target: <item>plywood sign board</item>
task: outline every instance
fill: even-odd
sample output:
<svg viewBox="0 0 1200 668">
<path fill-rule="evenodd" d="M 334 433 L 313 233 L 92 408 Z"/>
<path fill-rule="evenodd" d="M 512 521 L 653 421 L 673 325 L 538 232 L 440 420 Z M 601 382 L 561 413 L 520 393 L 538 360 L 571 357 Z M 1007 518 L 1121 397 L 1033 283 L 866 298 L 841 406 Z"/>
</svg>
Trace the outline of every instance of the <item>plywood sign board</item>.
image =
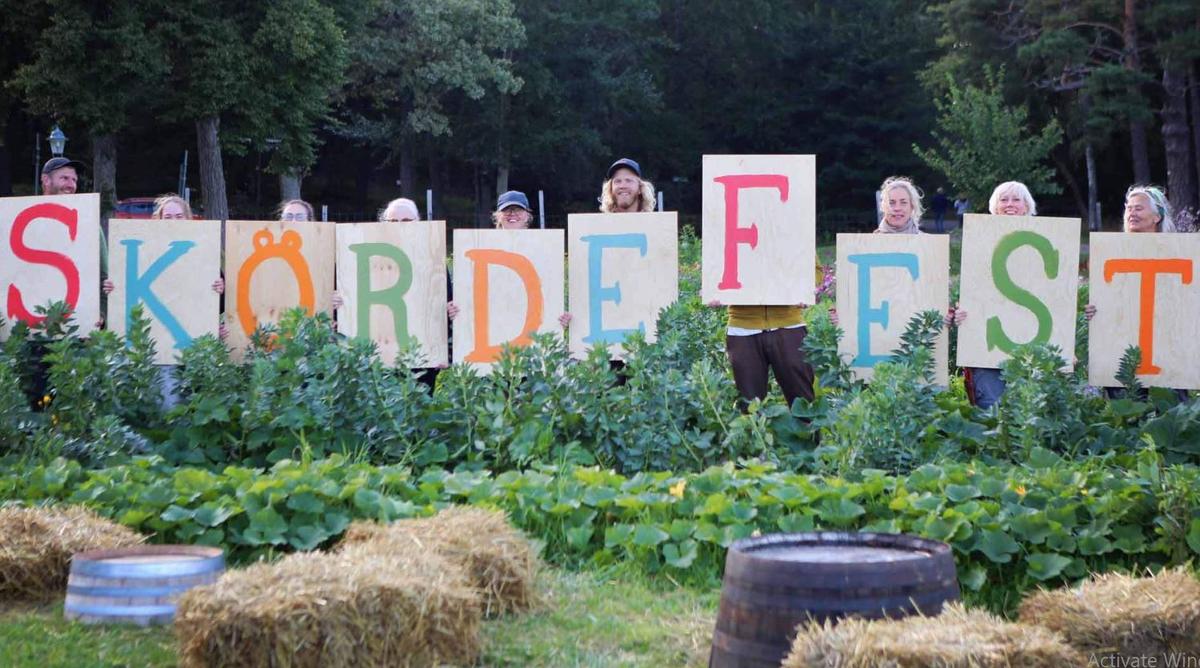
<svg viewBox="0 0 1200 668">
<path fill-rule="evenodd" d="M 303 306 L 309 313 L 330 312 L 334 287 L 335 224 L 322 222 L 248 221 L 229 221 L 226 225 L 225 281 L 226 285 L 226 321 L 229 334 L 227 342 L 237 357 L 244 351 L 254 330 L 260 325 L 277 322 L 287 310 Z"/>
<path fill-rule="evenodd" d="M 944 235 L 860 234 L 837 234 L 837 306 L 840 326 L 845 333 L 839 345 L 839 354 L 849 358 L 856 378 L 872 378 L 875 365 L 888 359 L 897 348 L 910 320 L 921 312 L 933 310 L 944 315 L 949 307 L 949 237 Z M 948 386 L 948 337 L 943 330 L 934 347 L 935 383 Z"/>
<path fill-rule="evenodd" d="M 1069 366 L 1074 357 L 1080 237 L 1080 219 L 1061 218 L 965 214 L 963 234 L 960 307 L 967 310 L 967 319 L 958 329 L 957 365 L 995 369 L 1019 345 L 1036 341 L 1056 345 Z"/>
<path fill-rule="evenodd" d="M 702 298 L 704 302 L 718 301 L 727 305 L 789 305 L 814 303 L 816 162 L 814 155 L 705 155 L 703 159 L 703 193 Z"/>
<path fill-rule="evenodd" d="M 369 338 L 377 344 L 380 356 L 385 364 L 393 365 L 400 350 L 414 350 L 420 356 L 418 367 L 445 366 L 448 362 L 447 295 L 445 221 L 342 224 L 336 227 L 337 251 L 337 282 L 343 305 L 337 312 L 338 330 L 348 336 Z"/>
<path fill-rule="evenodd" d="M 1195 346 L 1197 324 L 1200 320 L 1200 284 L 1195 273 L 1200 259 L 1200 236 L 1191 234 L 1143 233 L 1092 233 L 1089 238 L 1090 300 L 1097 310 L 1089 325 L 1089 384 L 1111 388 L 1121 384 L 1115 379 L 1121 359 L 1129 345 L 1138 346 L 1142 355 L 1137 375 L 1143 385 L 1187 389 L 1200 389 L 1200 359 Z"/>
<path fill-rule="evenodd" d="M 467 361 L 486 373 L 498 358 L 504 345 L 529 345 L 530 333 L 560 332 L 558 320 L 563 312 L 564 296 L 564 230 L 471 230 L 454 230 L 453 266 L 454 296 L 460 310 L 453 327 L 453 349 L 455 362 Z"/>
<path fill-rule="evenodd" d="M 658 312 L 678 299 L 678 228 L 676 212 L 660 213 L 572 214 L 568 216 L 569 299 L 572 318 L 569 329 L 569 348 L 574 357 L 583 358 L 594 345 L 607 345 L 610 358 L 624 358 L 622 343 L 629 334 L 640 330 L 648 341 L 655 341 Z"/>
<path fill-rule="evenodd" d="M 35 313 L 37 308 L 61 301 L 73 306 L 74 318 L 81 334 L 92 331 L 100 317 L 100 238 L 99 195 L 93 194 L 0 198 L 0 297 L 3 301 L 4 324 L 0 329 L 0 339 L 6 339 L 16 321 L 40 322 L 42 318 Z"/>
<path fill-rule="evenodd" d="M 176 364 L 179 352 L 187 348 L 194 338 L 206 334 L 217 334 L 220 317 L 220 295 L 212 290 L 212 284 L 221 277 L 221 221 L 124 220 L 112 219 L 109 226 L 109 278 L 115 287 L 108 297 L 108 328 L 124 336 L 128 330 L 132 309 L 139 304 L 150 321 L 150 335 L 156 346 L 155 364 Z"/>
</svg>

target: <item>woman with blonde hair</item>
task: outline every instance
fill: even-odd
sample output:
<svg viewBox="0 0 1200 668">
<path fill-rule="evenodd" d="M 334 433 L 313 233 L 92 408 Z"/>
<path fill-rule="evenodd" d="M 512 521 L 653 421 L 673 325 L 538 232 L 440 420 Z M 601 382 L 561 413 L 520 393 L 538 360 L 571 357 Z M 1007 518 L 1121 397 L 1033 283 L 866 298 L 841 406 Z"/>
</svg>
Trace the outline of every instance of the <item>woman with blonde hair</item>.
<svg viewBox="0 0 1200 668">
<path fill-rule="evenodd" d="M 1034 198 L 1026 185 L 1018 181 L 1009 181 L 1000 184 L 993 191 L 989 199 L 989 212 L 993 215 L 1024 216 L 1035 216 L 1037 211 Z M 989 368 L 963 367 L 969 396 L 974 404 L 983 409 L 989 408 L 997 402 L 1007 387 L 999 369 Z M 967 319 L 967 311 L 955 305 L 947 316 L 947 321 L 960 326 Z"/>
<path fill-rule="evenodd" d="M 513 230 L 528 229 L 532 220 L 532 212 L 526 195 L 520 191 L 507 191 L 499 196 L 496 208 L 492 216 L 493 223 L 497 229 Z"/>
<path fill-rule="evenodd" d="M 924 210 L 922 204 L 922 194 L 908 177 L 893 176 L 886 179 L 880 187 L 879 194 L 881 217 L 875 233 L 890 234 L 920 234 L 919 224 Z"/>
<path fill-rule="evenodd" d="M 189 202 L 172 192 L 158 196 L 155 201 L 155 208 L 151 215 L 152 220 L 193 220 L 193 214 Z M 162 396 L 162 407 L 165 411 L 175 406 L 179 402 L 178 382 L 174 375 L 172 365 L 156 365 Z M 217 276 L 210 288 L 219 295 L 223 295 L 224 289 L 223 277 Z M 102 291 L 109 295 L 115 288 L 115 284 L 110 278 L 102 281 Z M 227 337 L 227 331 L 223 320 L 218 326 L 218 336 L 223 340 Z"/>
<path fill-rule="evenodd" d="M 171 220 L 192 220 L 193 214 L 190 205 L 184 198 L 172 193 L 159 196 L 155 201 L 155 207 L 150 219 Z"/>
</svg>

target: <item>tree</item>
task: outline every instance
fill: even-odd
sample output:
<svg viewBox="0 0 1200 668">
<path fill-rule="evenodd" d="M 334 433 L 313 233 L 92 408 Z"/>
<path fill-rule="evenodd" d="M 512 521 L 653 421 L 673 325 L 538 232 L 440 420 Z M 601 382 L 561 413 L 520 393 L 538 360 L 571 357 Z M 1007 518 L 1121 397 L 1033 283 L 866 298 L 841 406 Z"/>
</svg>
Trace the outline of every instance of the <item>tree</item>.
<svg viewBox="0 0 1200 668">
<path fill-rule="evenodd" d="M 280 176 L 282 200 L 300 198 L 300 179 L 315 161 L 318 146 L 317 125 L 330 117 L 333 97 L 343 86 L 349 61 L 349 49 L 336 12 L 316 0 L 279 0 L 270 4 L 250 43 L 258 55 L 250 73 L 256 83 L 250 92 L 254 99 L 248 108 L 260 110 L 246 119 L 246 132 L 253 140 L 280 139 L 279 145 L 272 155 L 268 170 Z"/>
<path fill-rule="evenodd" d="M 141 112 L 166 74 L 161 42 L 155 34 L 145 34 L 144 26 L 157 4 L 140 1 L 96 3 L 70 0 L 50 3 L 49 22 L 36 38 L 32 59 L 17 69 L 12 84 L 22 92 L 27 105 L 36 113 L 52 116 L 70 126 L 86 129 L 92 144 L 94 185 L 105 207 L 111 206 L 116 197 L 116 173 L 119 135 L 128 125 L 132 116 Z"/>
<path fill-rule="evenodd" d="M 519 89 L 522 81 L 514 75 L 508 53 L 525 41 L 525 32 L 509 0 L 381 0 L 353 44 L 345 104 L 340 108 L 338 134 L 376 150 L 387 160 L 400 160 L 400 194 L 415 195 L 415 156 L 421 141 L 444 138 L 454 132 L 455 120 L 446 110 L 447 100 L 458 93 L 478 102 L 490 90 L 511 94 Z"/>
<path fill-rule="evenodd" d="M 198 162 L 205 215 L 218 220 L 229 216 L 222 150 L 240 154 L 271 137 L 281 139 L 280 152 L 272 158 L 271 168 L 279 173 L 300 174 L 315 160 L 315 125 L 328 114 L 331 97 L 328 92 L 340 84 L 345 66 L 345 41 L 336 14 L 316 0 L 270 0 L 250 4 L 233 0 L 181 0 L 160 5 L 161 22 L 155 28 L 162 31 L 168 46 L 171 73 L 163 95 L 166 117 L 196 124 Z"/>
<path fill-rule="evenodd" d="M 1021 180 L 1034 194 L 1054 194 L 1060 191 L 1053 178 L 1055 170 L 1042 164 L 1062 138 L 1062 132 L 1056 120 L 1052 120 L 1037 134 L 1031 134 L 1028 128 L 1028 110 L 1023 106 L 1009 107 L 1005 105 L 1000 85 L 1004 72 L 994 74 L 988 71 L 983 88 L 970 85 L 961 88 L 951 80 L 947 82 L 947 95 L 935 101 L 938 129 L 932 133 L 939 146 L 933 150 L 913 145 L 914 152 L 931 167 L 944 174 L 957 190 L 965 193 L 974 202 L 986 201 L 995 185 L 1009 180 Z"/>
<path fill-rule="evenodd" d="M 615 157 L 613 152 L 628 151 L 637 139 L 636 126 L 661 110 L 661 92 L 652 68 L 653 54 L 663 44 L 658 34 L 658 2 L 654 0 L 622 0 L 589 6 L 587 11 L 563 11 L 561 3 L 545 0 L 522 2 L 516 15 L 525 28 L 526 42 L 511 51 L 514 74 L 523 82 L 519 90 L 474 102 L 464 100 L 458 111 L 462 155 L 492 179 L 479 185 L 478 208 L 490 207 L 493 195 L 511 187 L 523 187 L 535 177 L 537 186 L 557 193 L 564 199 L 577 195 L 587 199 L 595 197 L 604 174 L 598 172 L 598 164 L 608 165 Z M 516 186 L 509 184 L 509 172 L 521 174 Z"/>
<path fill-rule="evenodd" d="M 1200 119 L 1200 97 L 1195 89 L 1194 66 L 1200 58 L 1200 8 L 1193 2 L 1163 0 L 1148 13 L 1155 53 L 1162 64 L 1162 84 L 1164 91 L 1162 115 L 1162 130 L 1167 168 L 1168 193 L 1178 224 L 1184 229 L 1193 229 L 1200 207 L 1200 185 L 1197 180 L 1200 163 L 1200 125 L 1188 121 L 1189 91 L 1191 87 L 1193 119 Z"/>
</svg>

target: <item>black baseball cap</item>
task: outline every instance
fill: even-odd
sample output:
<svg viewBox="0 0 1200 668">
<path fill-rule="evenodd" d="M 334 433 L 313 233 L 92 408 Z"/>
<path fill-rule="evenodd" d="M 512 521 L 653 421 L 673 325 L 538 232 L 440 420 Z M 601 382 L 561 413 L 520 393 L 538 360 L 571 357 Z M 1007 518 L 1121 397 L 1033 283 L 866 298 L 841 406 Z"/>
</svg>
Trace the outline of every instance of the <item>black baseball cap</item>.
<svg viewBox="0 0 1200 668">
<path fill-rule="evenodd" d="M 47 175 L 63 167 L 71 167 L 81 172 L 84 166 L 82 162 L 70 159 L 60 156 L 49 159 L 44 165 L 41 171 L 42 175 Z"/>
<path fill-rule="evenodd" d="M 642 177 L 642 173 L 639 164 L 634 160 L 627 158 L 621 158 L 612 164 L 608 169 L 606 178 L 611 179 L 615 171 L 623 167 L 631 170 L 640 178 Z"/>
</svg>

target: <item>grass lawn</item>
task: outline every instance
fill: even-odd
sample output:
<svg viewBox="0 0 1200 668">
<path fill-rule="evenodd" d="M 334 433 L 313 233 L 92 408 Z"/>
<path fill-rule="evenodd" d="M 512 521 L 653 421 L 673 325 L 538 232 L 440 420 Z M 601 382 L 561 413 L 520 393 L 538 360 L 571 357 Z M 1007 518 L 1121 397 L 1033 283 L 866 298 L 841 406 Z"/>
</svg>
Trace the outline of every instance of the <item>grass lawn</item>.
<svg viewBox="0 0 1200 668">
<path fill-rule="evenodd" d="M 705 666 L 720 591 L 702 591 L 674 586 L 668 581 L 650 581 L 634 576 L 611 576 L 593 572 L 573 573 L 549 568 L 541 580 L 546 602 L 541 611 L 489 621 L 483 625 L 483 654 L 479 666 L 630 667 Z M 0 667 L 13 668 L 172 666 L 177 662 L 171 628 L 104 627 L 76 624 L 63 619 L 60 604 L 0 604 Z"/>
</svg>

